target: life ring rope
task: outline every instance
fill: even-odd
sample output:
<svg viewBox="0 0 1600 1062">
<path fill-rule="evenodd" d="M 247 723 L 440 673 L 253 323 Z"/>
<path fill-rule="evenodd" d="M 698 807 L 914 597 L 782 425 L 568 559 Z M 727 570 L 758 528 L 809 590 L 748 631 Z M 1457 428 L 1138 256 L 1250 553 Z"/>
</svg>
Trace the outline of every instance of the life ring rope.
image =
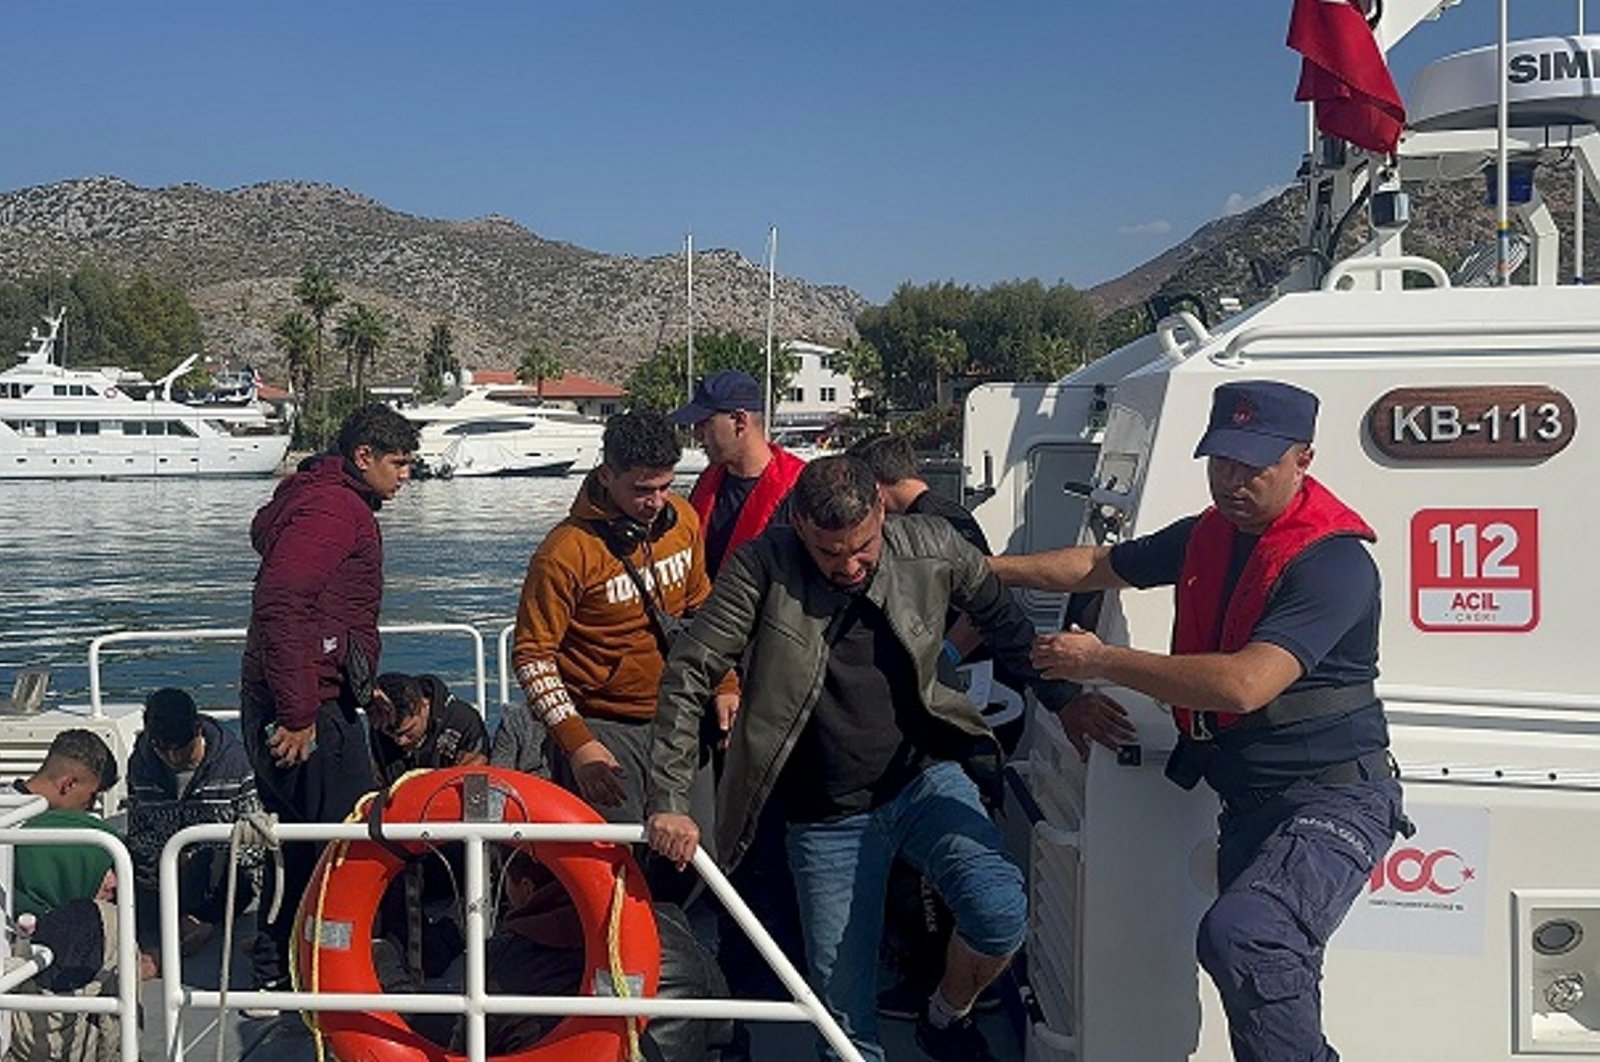
<svg viewBox="0 0 1600 1062">
<path fill-rule="evenodd" d="M 608 958 L 614 991 L 619 998 L 630 998 L 633 994 L 623 962 L 620 943 L 623 905 L 626 897 L 626 884 L 624 874 L 620 866 L 614 876 L 611 907 L 608 917 L 607 940 Z M 642 1062 L 639 1034 L 639 1020 L 637 1016 L 628 1015 L 626 1021 L 630 1062 Z"/>
</svg>

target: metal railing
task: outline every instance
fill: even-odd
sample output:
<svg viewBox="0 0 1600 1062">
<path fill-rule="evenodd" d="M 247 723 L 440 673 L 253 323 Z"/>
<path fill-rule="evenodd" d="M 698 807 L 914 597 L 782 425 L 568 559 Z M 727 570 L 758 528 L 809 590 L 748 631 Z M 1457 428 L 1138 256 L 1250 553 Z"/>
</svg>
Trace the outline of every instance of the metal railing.
<svg viewBox="0 0 1600 1062">
<path fill-rule="evenodd" d="M 6 809 L 0 825 L 0 846 L 94 846 L 109 852 L 118 885 L 116 893 L 117 924 L 116 961 L 117 994 L 113 996 L 17 993 L 12 988 L 49 967 L 54 960 L 48 949 L 29 944 L 30 955 L 21 968 L 8 972 L 0 982 L 0 1012 L 9 1020 L 9 1011 L 67 1014 L 117 1014 L 120 1020 L 120 1056 L 123 1062 L 138 1062 L 138 1025 L 137 1016 L 139 955 L 135 933 L 132 860 L 121 838 L 100 829 L 25 827 L 27 821 L 47 809 L 42 798 L 17 794 L 0 794 L 0 808 Z"/>
<path fill-rule="evenodd" d="M 862 1057 L 830 1013 L 702 847 L 697 849 L 692 864 L 791 994 L 793 1001 L 632 997 L 491 995 L 486 990 L 484 961 L 489 897 L 484 846 L 491 843 L 574 842 L 642 843 L 643 825 L 426 822 L 384 824 L 385 838 L 395 841 L 460 841 L 464 844 L 465 868 L 464 986 L 460 993 L 373 993 L 262 991 L 228 992 L 227 1005 L 320 1011 L 370 1011 L 464 1015 L 467 1059 L 480 1062 L 486 1057 L 486 1017 L 501 1014 L 606 1017 L 633 1016 L 811 1023 L 845 1062 L 861 1062 Z M 187 827 L 173 836 L 163 850 L 160 865 L 162 975 L 168 1062 L 183 1062 L 182 1014 L 185 1008 L 221 1010 L 222 993 L 188 987 L 182 983 L 178 898 L 178 864 L 181 850 L 190 844 L 228 842 L 233 826 L 223 823 Z M 277 841 L 370 841 L 367 824 L 279 824 L 274 831 Z"/>
<path fill-rule="evenodd" d="M 91 718 L 105 718 L 101 674 L 101 661 L 105 649 L 122 645 L 167 642 L 230 641 L 243 640 L 247 634 L 246 628 L 177 628 L 170 629 L 123 631 L 98 636 L 91 641 L 88 653 Z M 476 703 L 482 711 L 487 704 L 486 658 L 483 635 L 476 627 L 466 623 L 433 623 L 382 624 L 378 627 L 381 634 L 455 633 L 469 637 L 473 644 Z M 211 713 L 220 716 L 237 715 L 235 711 L 224 710 Z"/>
</svg>

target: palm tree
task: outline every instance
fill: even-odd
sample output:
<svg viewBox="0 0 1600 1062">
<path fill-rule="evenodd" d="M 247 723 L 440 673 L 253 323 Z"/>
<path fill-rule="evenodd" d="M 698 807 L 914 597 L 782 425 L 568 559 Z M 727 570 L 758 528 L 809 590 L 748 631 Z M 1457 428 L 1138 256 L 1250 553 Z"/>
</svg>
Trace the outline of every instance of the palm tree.
<svg viewBox="0 0 1600 1062">
<path fill-rule="evenodd" d="M 355 301 L 340 320 L 335 330 L 335 340 L 338 347 L 345 353 L 347 365 L 354 364 L 354 385 L 359 401 L 365 398 L 365 377 L 378 352 L 382 350 L 389 337 L 389 329 L 381 314 L 365 303 Z"/>
<path fill-rule="evenodd" d="M 315 344 L 315 333 L 313 325 L 304 314 L 297 311 L 286 315 L 274 328 L 275 344 L 286 354 L 290 387 L 295 396 L 297 411 L 306 403 L 313 387 L 314 366 L 310 358 Z"/>
<path fill-rule="evenodd" d="M 560 378 L 565 372 L 565 367 L 558 356 L 551 353 L 539 343 L 533 343 L 527 349 L 517 369 L 518 379 L 524 383 L 535 383 L 537 395 L 542 402 L 543 396 L 543 387 L 546 379 Z"/>
<path fill-rule="evenodd" d="M 967 347 L 962 337 L 951 328 L 934 328 L 925 339 L 927 353 L 935 368 L 935 405 L 942 406 L 949 404 L 945 396 L 945 380 L 953 380 L 965 372 L 969 358 Z"/>
<path fill-rule="evenodd" d="M 319 264 L 308 264 L 302 271 L 301 275 L 293 290 L 294 296 L 310 313 L 315 326 L 315 350 L 317 371 L 320 376 L 325 366 L 324 327 L 328 312 L 345 297 L 327 269 Z M 347 379 L 349 374 L 349 368 L 347 363 Z"/>
</svg>

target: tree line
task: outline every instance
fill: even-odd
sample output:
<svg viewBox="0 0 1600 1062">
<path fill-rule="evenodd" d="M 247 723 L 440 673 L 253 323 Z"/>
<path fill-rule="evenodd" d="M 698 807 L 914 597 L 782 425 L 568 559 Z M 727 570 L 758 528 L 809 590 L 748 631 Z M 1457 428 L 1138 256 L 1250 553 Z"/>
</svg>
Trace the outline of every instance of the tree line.
<svg viewBox="0 0 1600 1062">
<path fill-rule="evenodd" d="M 869 430 L 890 426 L 913 436 L 919 444 L 949 443 L 959 428 L 959 399 L 970 386 L 987 381 L 1051 381 L 1090 361 L 1096 352 L 1098 316 L 1087 297 L 1067 284 L 1047 286 L 1036 280 L 1016 280 L 981 289 L 949 282 L 900 286 L 884 306 L 868 308 L 855 319 L 859 338 L 847 345 L 834 360 L 871 397 L 858 413 Z M 681 340 L 662 349 L 636 366 L 627 380 L 628 402 L 636 407 L 668 409 L 682 403 L 686 392 L 687 344 Z M 742 369 L 761 379 L 766 368 L 764 343 L 732 331 L 713 331 L 696 339 L 695 376 L 720 369 Z M 775 357 L 773 391 L 777 409 L 796 368 L 791 358 Z"/>
<path fill-rule="evenodd" d="M 44 317 L 64 308 L 66 313 L 58 355 L 69 365 L 80 368 L 115 366 L 141 372 L 157 379 L 202 347 L 200 320 L 182 287 L 141 273 L 124 282 L 105 269 L 84 264 L 72 272 L 49 271 L 20 282 L 0 283 L 0 340 L 8 345 L 2 354 L 20 351 L 33 328 L 41 325 Z"/>
</svg>

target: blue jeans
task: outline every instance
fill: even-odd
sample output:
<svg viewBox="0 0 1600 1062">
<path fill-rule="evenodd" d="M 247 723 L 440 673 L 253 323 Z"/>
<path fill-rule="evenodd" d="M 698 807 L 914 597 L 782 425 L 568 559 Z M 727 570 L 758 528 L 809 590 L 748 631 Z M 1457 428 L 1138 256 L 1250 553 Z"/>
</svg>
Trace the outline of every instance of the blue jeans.
<svg viewBox="0 0 1600 1062">
<path fill-rule="evenodd" d="M 1324 947 L 1367 882 L 1375 862 L 1387 852 L 1401 818 L 1399 783 L 1385 779 L 1342 785 L 1293 784 L 1275 800 L 1245 815 L 1223 815 L 1219 849 L 1219 896 L 1200 923 L 1198 958 L 1217 986 L 1228 1018 L 1231 1045 L 1236 1062 L 1337 1062 L 1339 1056 L 1323 1036 L 1320 985 Z"/>
<path fill-rule="evenodd" d="M 940 762 L 928 768 L 888 802 L 874 810 L 834 822 L 789 824 L 786 841 L 797 890 L 812 985 L 867 1060 L 883 1060 L 876 1015 L 877 974 L 888 874 L 897 855 L 906 859 L 932 884 L 954 915 L 957 936 L 978 955 L 1004 957 L 1019 949 L 1026 934 L 1027 906 L 1022 870 L 1004 853 L 1001 835 L 982 806 L 976 787 L 956 763 Z M 823 1058 L 836 1057 L 819 1043 Z"/>
</svg>

